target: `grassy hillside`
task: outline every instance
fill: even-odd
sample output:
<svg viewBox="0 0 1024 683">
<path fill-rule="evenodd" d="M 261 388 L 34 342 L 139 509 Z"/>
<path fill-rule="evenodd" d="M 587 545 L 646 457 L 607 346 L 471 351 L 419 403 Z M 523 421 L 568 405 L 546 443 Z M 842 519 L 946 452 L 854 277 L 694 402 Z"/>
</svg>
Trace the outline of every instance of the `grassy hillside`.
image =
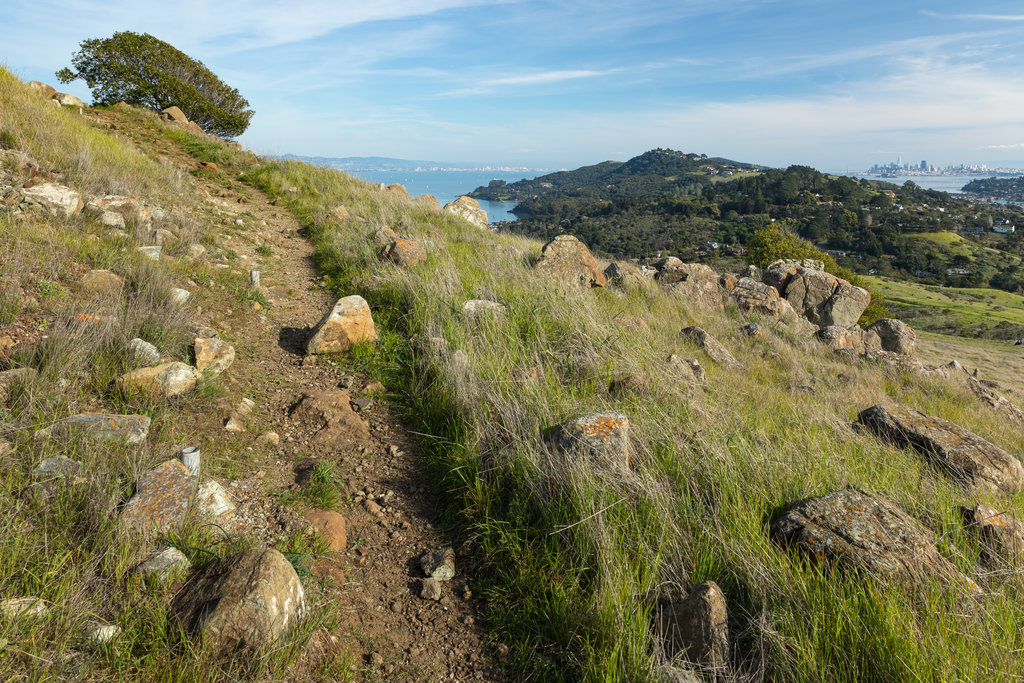
<svg viewBox="0 0 1024 683">
<path fill-rule="evenodd" d="M 773 324 L 764 340 L 750 340 L 737 332 L 743 316 L 705 312 L 661 291 L 567 291 L 538 277 L 531 268 L 541 243 L 509 235 L 496 235 L 393 198 L 343 174 L 294 163 L 278 163 L 255 170 L 249 178 L 298 214 L 317 246 L 319 259 L 338 295 L 361 293 L 373 307 L 384 341 L 356 355 L 386 372 L 390 389 L 404 397 L 408 418 L 429 449 L 442 491 L 451 499 L 452 523 L 472 529 L 485 553 L 490 624 L 497 639 L 514 644 L 514 665 L 522 676 L 552 680 L 658 680 L 667 661 L 650 624 L 655 596 L 713 578 L 730 600 L 735 676 L 778 680 L 952 680 L 1006 678 L 1019 669 L 1021 577 L 978 573 L 979 546 L 962 528 L 957 507 L 983 500 L 1022 514 L 1020 499 L 971 494 L 951 484 L 911 452 L 891 448 L 849 426 L 860 409 L 891 400 L 961 423 L 1017 454 L 1024 438 L 956 384 L 911 376 L 889 366 L 843 360 Z M 769 542 L 766 525 L 782 506 L 850 484 L 886 495 L 931 529 L 949 560 L 984 583 L 985 596 L 971 601 L 956 588 L 884 587 L 861 577 L 821 571 Z M 544 445 L 549 427 L 596 409 L 621 411 L 629 417 L 632 439 L 631 473 L 624 475 L 563 458 Z M 670 353 L 696 355 L 678 332 L 689 324 L 703 325 L 732 349 L 743 367 L 731 370 L 711 365 L 706 390 L 683 379 L 664 361 Z M 427 262 L 406 270 L 378 262 L 370 236 L 375 227 L 400 222 L 403 233 L 429 246 Z M 460 314 L 465 300 L 488 298 L 508 306 L 506 315 L 483 322 Z M 630 373 L 645 379 L 650 388 L 633 395 L 609 394 L 609 380 Z M 347 206 L 354 219 L 337 224 L 318 224 L 315 217 L 339 203 Z M 535 369 L 537 382 L 520 379 Z"/>
</svg>

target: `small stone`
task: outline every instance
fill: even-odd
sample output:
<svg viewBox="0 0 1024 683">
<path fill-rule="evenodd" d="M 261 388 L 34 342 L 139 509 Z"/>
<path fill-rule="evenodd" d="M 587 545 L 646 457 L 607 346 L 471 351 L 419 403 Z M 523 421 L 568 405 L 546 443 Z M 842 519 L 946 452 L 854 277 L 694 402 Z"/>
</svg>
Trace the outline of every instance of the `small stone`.
<svg viewBox="0 0 1024 683">
<path fill-rule="evenodd" d="M 159 364 L 161 360 L 161 356 L 159 351 L 156 346 L 139 338 L 134 338 L 128 344 L 128 349 L 133 359 L 138 363 L 146 367 L 152 367 Z"/>
<path fill-rule="evenodd" d="M 189 300 L 191 296 L 190 292 L 181 288 L 172 288 L 170 294 L 170 300 L 174 305 L 181 306 L 185 305 Z"/>
<path fill-rule="evenodd" d="M 82 282 L 82 288 L 87 292 L 94 294 L 108 294 L 120 292 L 124 285 L 124 279 L 109 270 L 92 270 L 83 277 Z"/>
<path fill-rule="evenodd" d="M 756 323 L 747 323 L 740 328 L 741 332 L 745 335 L 752 338 L 759 339 L 764 337 L 764 328 L 760 325 Z"/>
<path fill-rule="evenodd" d="M 191 568 L 191 563 L 188 559 L 177 547 L 167 546 L 151 553 L 146 559 L 132 570 L 132 575 L 145 579 L 151 577 L 161 581 L 185 575 Z"/>
<path fill-rule="evenodd" d="M 153 261 L 159 261 L 162 254 L 162 247 L 159 245 L 155 245 L 151 246 L 142 246 L 137 248 L 138 252 L 147 258 Z"/>
<path fill-rule="evenodd" d="M 421 598 L 436 601 L 440 601 L 442 596 L 442 582 L 433 578 L 427 578 L 422 580 L 420 595 Z"/>
<path fill-rule="evenodd" d="M 181 362 L 171 362 L 148 368 L 141 368 L 122 375 L 117 381 L 118 387 L 123 391 L 130 392 L 137 391 L 154 395 L 161 394 L 166 397 L 174 397 L 188 392 L 194 389 L 202 375 L 196 368 Z"/>
<path fill-rule="evenodd" d="M 104 645 L 110 643 L 120 634 L 122 630 L 119 626 L 112 624 L 107 624 L 103 625 L 93 625 L 86 628 L 86 638 L 97 645 Z"/>
<path fill-rule="evenodd" d="M 280 438 L 279 434 L 273 431 L 267 431 L 260 435 L 257 440 L 258 443 L 274 446 L 277 446 L 280 442 Z"/>
<path fill-rule="evenodd" d="M 452 547 L 445 547 L 434 551 L 425 553 L 421 558 L 421 568 L 427 576 L 440 581 L 446 581 L 452 579 L 455 574 L 455 555 Z"/>
<path fill-rule="evenodd" d="M 0 601 L 0 615 L 10 619 L 15 619 L 23 617 L 38 619 L 44 617 L 48 610 L 47 605 L 40 598 L 34 597 L 21 597 L 19 598 L 11 598 Z"/>
<path fill-rule="evenodd" d="M 216 337 L 197 337 L 194 341 L 195 365 L 200 372 L 210 371 L 217 376 L 226 370 L 232 365 L 235 358 L 235 350 L 233 346 Z"/>
<path fill-rule="evenodd" d="M 624 414 L 611 412 L 600 412 L 591 414 L 563 423 L 553 430 L 551 442 L 554 448 L 571 457 L 578 457 L 590 459 L 603 463 L 614 469 L 629 469 L 629 420 Z"/>
<path fill-rule="evenodd" d="M 327 540 L 331 550 L 335 552 L 340 552 L 345 550 L 347 546 L 347 527 L 345 518 L 335 511 L 314 509 L 306 512 L 304 516 L 321 535 Z"/>
<path fill-rule="evenodd" d="M 336 304 L 318 324 L 306 345 L 306 354 L 333 353 L 345 351 L 358 343 L 376 340 L 376 333 L 369 305 L 361 296 L 353 295 L 338 300 Z"/>
<path fill-rule="evenodd" d="M 236 507 L 225 489 L 217 482 L 213 480 L 207 480 L 200 486 L 196 496 L 196 502 L 197 512 L 203 517 L 224 523 L 231 520 L 235 514 Z"/>
<path fill-rule="evenodd" d="M 71 478 L 79 474 L 83 467 L 81 462 L 73 460 L 64 456 L 56 456 L 42 460 L 33 471 L 34 478 L 60 478 L 64 479 Z"/>
<path fill-rule="evenodd" d="M 363 503 L 364 509 L 370 514 L 378 517 L 383 516 L 383 514 L 379 505 L 373 501 L 367 498 Z"/>
<path fill-rule="evenodd" d="M 507 307 L 502 304 L 493 301 L 485 300 L 469 300 L 464 303 L 462 308 L 463 316 L 469 319 L 480 319 L 490 317 L 498 317 L 502 315 L 507 311 Z"/>
<path fill-rule="evenodd" d="M 107 443 L 119 443 L 127 445 L 136 445 L 146 440 L 151 421 L 147 415 L 80 414 L 59 421 L 47 428 L 37 431 L 34 436 L 37 440 L 48 439 L 67 439 L 79 434 L 89 444 Z"/>
<path fill-rule="evenodd" d="M 668 655 L 672 656 L 683 651 L 688 661 L 709 669 L 720 669 L 725 667 L 729 660 L 728 612 L 724 594 L 715 582 L 709 581 L 697 586 L 684 601 L 661 606 L 656 612 L 659 632 L 668 645 Z"/>
</svg>

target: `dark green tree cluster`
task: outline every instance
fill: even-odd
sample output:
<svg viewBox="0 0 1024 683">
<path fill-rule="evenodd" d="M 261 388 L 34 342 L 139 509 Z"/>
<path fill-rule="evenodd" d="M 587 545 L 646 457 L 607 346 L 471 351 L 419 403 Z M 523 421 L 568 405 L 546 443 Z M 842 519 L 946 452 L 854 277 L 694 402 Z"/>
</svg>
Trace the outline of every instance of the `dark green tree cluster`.
<svg viewBox="0 0 1024 683">
<path fill-rule="evenodd" d="M 118 32 L 109 38 L 84 40 L 72 58 L 72 68 L 64 68 L 57 72 L 57 77 L 65 83 L 82 78 L 91 90 L 96 104 L 109 105 L 120 101 L 159 110 L 172 106 L 178 106 L 186 116 L 208 133 L 230 138 L 245 132 L 253 115 L 248 103 L 237 90 L 228 86 L 200 62 L 191 58 L 171 45 L 148 34 Z"/>
</svg>

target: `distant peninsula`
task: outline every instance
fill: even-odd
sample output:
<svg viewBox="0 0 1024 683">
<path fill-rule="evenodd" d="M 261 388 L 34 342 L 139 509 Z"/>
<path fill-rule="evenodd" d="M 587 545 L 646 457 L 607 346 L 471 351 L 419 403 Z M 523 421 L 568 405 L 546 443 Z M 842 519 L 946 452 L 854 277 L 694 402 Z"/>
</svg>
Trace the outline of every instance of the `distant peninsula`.
<svg viewBox="0 0 1024 683">
<path fill-rule="evenodd" d="M 319 156 L 306 156 L 287 154 L 277 158 L 285 160 L 296 160 L 323 167 L 332 168 L 348 172 L 374 171 L 409 172 L 436 171 L 518 172 L 529 173 L 543 173 L 553 169 L 541 169 L 522 166 L 497 166 L 466 163 L 413 160 L 377 156 L 361 157 L 345 157 L 339 158 Z"/>
</svg>

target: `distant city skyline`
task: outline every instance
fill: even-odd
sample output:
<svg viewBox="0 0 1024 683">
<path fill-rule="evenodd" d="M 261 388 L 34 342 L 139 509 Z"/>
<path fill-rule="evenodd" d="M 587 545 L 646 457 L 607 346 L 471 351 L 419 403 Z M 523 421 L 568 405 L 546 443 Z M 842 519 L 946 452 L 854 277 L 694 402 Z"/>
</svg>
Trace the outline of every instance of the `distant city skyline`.
<svg viewBox="0 0 1024 683">
<path fill-rule="evenodd" d="M 805 164 L 821 168 L 869 168 L 897 157 L 947 164 L 1024 165 L 1024 13 L 1018 3 L 1002 0 L 964 4 L 947 0 L 841 2 L 837 0 L 612 0 L 551 3 L 536 0 L 384 0 L 374 3 L 347 1 L 187 0 L 177 4 L 79 0 L 8 0 L 0 5 L 0 60 L 21 78 L 55 83 L 54 71 L 68 64 L 80 41 L 126 30 L 151 33 L 203 62 L 249 99 L 257 115 L 240 142 L 260 153 L 329 156 L 383 156 L 517 167 L 572 168 L 609 159 L 623 160 L 660 146 L 772 166 Z M 79 81 L 62 88 L 88 99 L 88 89 Z"/>
</svg>

